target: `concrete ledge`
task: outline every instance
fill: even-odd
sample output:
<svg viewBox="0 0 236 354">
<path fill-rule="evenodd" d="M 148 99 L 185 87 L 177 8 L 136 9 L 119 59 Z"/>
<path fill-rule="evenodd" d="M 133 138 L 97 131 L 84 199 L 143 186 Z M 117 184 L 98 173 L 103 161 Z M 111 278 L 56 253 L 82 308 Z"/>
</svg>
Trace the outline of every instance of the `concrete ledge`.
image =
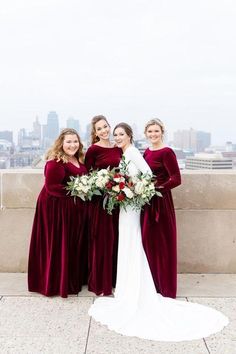
<svg viewBox="0 0 236 354">
<path fill-rule="evenodd" d="M 178 271 L 181 273 L 236 273 L 236 233 L 233 231 L 236 230 L 236 210 L 176 210 L 177 217 L 178 239 Z"/>
<path fill-rule="evenodd" d="M 43 185 L 44 181 L 43 172 L 42 170 L 25 170 L 18 172 L 14 170 L 8 170 L 2 173 L 2 203 L 3 207 L 8 208 L 35 208 L 35 205 L 38 194 Z"/>
<path fill-rule="evenodd" d="M 31 232 L 32 224 L 34 213 L 34 209 L 29 209 L 6 209 L 0 211 L 0 227 L 1 231 L 0 236 L 0 272 L 24 272 L 27 270 L 28 254 L 29 245 Z"/>
<path fill-rule="evenodd" d="M 200 172 L 202 171 L 184 171 L 182 174 L 182 185 L 175 189 L 173 191 L 174 200 L 176 209 L 193 209 L 200 210 L 198 209 L 229 210 L 236 209 L 236 170 L 229 171 L 225 170 L 224 173 L 221 171 Z"/>
<path fill-rule="evenodd" d="M 178 237 L 178 272 L 183 273 L 236 273 L 236 196 L 236 171 L 223 171 L 182 171 L 182 185 L 173 190 L 173 194 L 177 215 Z M 26 272 L 29 242 L 36 201 L 44 182 L 43 170 L 30 170 L 0 170 L 0 196 L 1 200 L 0 221 L 0 272 Z"/>
</svg>

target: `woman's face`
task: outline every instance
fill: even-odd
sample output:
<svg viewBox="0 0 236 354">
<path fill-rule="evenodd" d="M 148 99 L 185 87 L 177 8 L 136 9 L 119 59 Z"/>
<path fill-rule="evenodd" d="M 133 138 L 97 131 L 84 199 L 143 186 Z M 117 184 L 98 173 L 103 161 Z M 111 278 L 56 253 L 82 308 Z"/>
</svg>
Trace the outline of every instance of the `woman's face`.
<svg viewBox="0 0 236 354">
<path fill-rule="evenodd" d="M 96 123 L 95 126 L 95 132 L 97 137 L 101 140 L 108 140 L 110 135 L 110 127 L 107 122 L 103 119 L 102 119 Z"/>
<path fill-rule="evenodd" d="M 161 128 L 158 124 L 153 124 L 148 127 L 145 134 L 147 138 L 150 142 L 151 144 L 156 145 L 162 142 L 162 136 L 163 136 Z"/>
<path fill-rule="evenodd" d="M 116 145 L 124 151 L 130 144 L 131 143 L 131 139 L 127 134 L 123 128 L 119 127 L 115 129 L 114 134 L 114 138 Z"/>
<path fill-rule="evenodd" d="M 68 134 L 66 135 L 65 135 L 62 148 L 66 155 L 70 156 L 74 156 L 77 151 L 78 151 L 80 146 L 78 138 L 76 134 Z"/>
</svg>

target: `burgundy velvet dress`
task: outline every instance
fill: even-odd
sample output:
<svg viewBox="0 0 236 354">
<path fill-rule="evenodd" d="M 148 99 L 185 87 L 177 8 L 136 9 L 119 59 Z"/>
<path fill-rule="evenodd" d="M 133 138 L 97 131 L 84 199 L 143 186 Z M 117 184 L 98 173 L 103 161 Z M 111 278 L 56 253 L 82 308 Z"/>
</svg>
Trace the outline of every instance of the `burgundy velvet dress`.
<svg viewBox="0 0 236 354">
<path fill-rule="evenodd" d="M 163 188 L 159 189 L 164 197 L 153 197 L 149 205 L 145 205 L 141 213 L 141 224 L 143 245 L 148 261 L 155 285 L 157 291 L 164 296 L 174 298 L 176 297 L 177 283 L 177 262 L 176 239 L 176 223 L 175 212 L 172 198 L 171 189 L 181 184 L 181 177 L 178 165 L 174 151 L 168 147 L 153 151 L 148 148 L 144 153 L 144 157 L 149 166 L 156 177 L 157 182 L 157 186 L 162 186 Z"/>
<path fill-rule="evenodd" d="M 81 163 L 79 168 L 71 163 L 64 163 L 60 161 L 51 160 L 46 163 L 44 172 L 45 176 L 45 183 L 38 197 L 32 231 L 29 255 L 28 268 L 28 287 L 29 291 L 38 292 L 44 295 L 49 296 L 59 295 L 66 298 L 68 294 L 78 294 L 82 286 L 86 272 L 87 260 L 87 237 L 86 233 L 87 203 L 78 198 L 74 201 L 73 197 L 67 195 L 65 188 L 70 176 L 74 176 L 87 173 L 85 165 Z"/>
<path fill-rule="evenodd" d="M 119 210 L 116 208 L 111 216 L 103 208 L 103 198 L 99 196 L 94 196 L 89 206 L 89 250 L 88 254 L 89 259 L 88 263 L 89 267 L 88 285 L 88 289 L 98 295 L 102 294 L 107 295 L 112 294 L 112 287 L 115 287 L 116 279 L 117 258 L 118 244 L 118 226 Z M 109 166 L 112 168 L 118 166 L 122 155 L 122 150 L 116 147 L 112 148 L 101 147 L 94 144 L 88 148 L 85 158 L 85 162 L 87 169 L 100 170 Z"/>
</svg>

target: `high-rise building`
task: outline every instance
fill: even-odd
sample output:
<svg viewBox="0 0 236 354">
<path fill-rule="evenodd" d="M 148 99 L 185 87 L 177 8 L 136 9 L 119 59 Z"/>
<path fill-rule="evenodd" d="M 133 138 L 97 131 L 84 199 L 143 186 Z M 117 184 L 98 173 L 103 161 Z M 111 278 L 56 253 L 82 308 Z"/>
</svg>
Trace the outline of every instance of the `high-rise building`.
<svg viewBox="0 0 236 354">
<path fill-rule="evenodd" d="M 195 130 L 191 128 L 190 130 L 180 130 L 174 133 L 174 137 L 173 142 L 174 146 L 180 148 L 184 150 L 189 150 L 193 152 L 203 152 L 206 148 L 210 146 L 211 142 L 211 134 L 207 132 L 199 131 Z"/>
<path fill-rule="evenodd" d="M 10 141 L 3 139 L 0 138 L 0 169 L 3 169 L 10 168 L 10 159 L 12 151 L 12 145 L 13 145 Z"/>
<path fill-rule="evenodd" d="M 25 128 L 21 128 L 18 133 L 18 146 L 20 147 L 24 144 L 24 140 L 25 140 L 27 133 L 26 135 L 26 130 Z"/>
<path fill-rule="evenodd" d="M 72 118 L 74 117 L 69 117 L 66 122 L 66 127 L 69 128 L 75 129 L 80 135 L 80 127 L 79 120 Z"/>
<path fill-rule="evenodd" d="M 47 138 L 48 138 L 52 141 L 54 141 L 57 137 L 59 133 L 59 122 L 57 113 L 54 111 L 50 111 L 47 118 Z"/>
<path fill-rule="evenodd" d="M 42 127 L 42 147 L 45 149 L 49 148 L 50 144 L 51 146 L 51 141 L 48 137 L 48 133 L 47 131 L 48 129 L 47 124 L 43 124 Z"/>
<path fill-rule="evenodd" d="M 42 127 L 37 116 L 36 117 L 36 118 L 34 122 L 33 123 L 33 127 L 32 136 L 38 139 L 40 140 L 38 141 L 41 141 L 42 133 Z"/>
<path fill-rule="evenodd" d="M 39 138 L 36 136 L 35 136 L 33 132 L 28 133 L 23 127 L 18 133 L 18 145 L 19 151 L 33 151 L 41 149 L 39 148 L 41 147 Z"/>
</svg>

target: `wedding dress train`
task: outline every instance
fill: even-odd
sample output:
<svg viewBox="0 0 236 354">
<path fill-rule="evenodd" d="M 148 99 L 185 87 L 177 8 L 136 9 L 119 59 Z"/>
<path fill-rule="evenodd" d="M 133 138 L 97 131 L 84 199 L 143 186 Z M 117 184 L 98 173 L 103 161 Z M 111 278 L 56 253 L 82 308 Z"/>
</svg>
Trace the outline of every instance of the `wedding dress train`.
<svg viewBox="0 0 236 354">
<path fill-rule="evenodd" d="M 202 338 L 219 331 L 228 324 L 228 318 L 218 311 L 209 307 L 202 305 L 185 301 L 175 300 L 171 298 L 164 297 L 156 292 L 153 280 L 144 250 L 142 244 L 140 222 L 140 212 L 135 211 L 128 207 L 126 211 L 122 209 L 120 211 L 119 224 L 119 241 L 117 275 L 117 282 L 114 297 L 97 298 L 89 310 L 89 315 L 99 322 L 108 326 L 108 328 L 126 336 L 134 336 L 146 339 L 164 341 L 180 341 L 198 339 Z M 135 175 L 138 171 L 145 172 L 150 171 L 148 166 L 137 149 L 131 145 L 124 153 L 127 162 L 130 161 L 129 166 L 129 171 L 130 175 Z"/>
</svg>

